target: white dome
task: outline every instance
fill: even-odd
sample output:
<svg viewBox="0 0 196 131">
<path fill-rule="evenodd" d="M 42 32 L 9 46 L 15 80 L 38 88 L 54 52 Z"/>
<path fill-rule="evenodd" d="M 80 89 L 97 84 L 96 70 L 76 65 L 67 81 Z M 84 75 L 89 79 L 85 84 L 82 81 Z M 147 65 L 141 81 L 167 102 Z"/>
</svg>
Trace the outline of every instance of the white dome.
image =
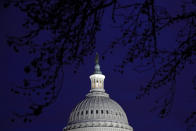
<svg viewBox="0 0 196 131">
<path fill-rule="evenodd" d="M 107 93 L 105 93 L 104 86 L 104 82 L 105 76 L 101 73 L 100 68 L 100 67 L 97 62 L 95 68 L 95 72 L 94 74 L 90 76 L 91 82 L 91 88 L 90 92 L 86 95 L 86 98 L 77 105 L 72 111 L 70 115 L 69 120 L 67 125 L 64 129 L 64 131 L 133 131 L 132 127 L 129 125 L 127 117 L 124 111 L 118 103 L 111 99 Z"/>
<path fill-rule="evenodd" d="M 132 131 L 132 129 L 129 125 L 128 122 L 127 117 L 124 111 L 119 104 L 110 98 L 109 99 L 109 95 L 104 92 L 91 92 L 87 94 L 86 98 L 75 107 L 72 112 L 69 119 L 67 127 L 64 130 L 66 131 L 75 129 L 79 128 L 90 127 L 107 127 L 127 129 L 127 130 Z"/>
</svg>

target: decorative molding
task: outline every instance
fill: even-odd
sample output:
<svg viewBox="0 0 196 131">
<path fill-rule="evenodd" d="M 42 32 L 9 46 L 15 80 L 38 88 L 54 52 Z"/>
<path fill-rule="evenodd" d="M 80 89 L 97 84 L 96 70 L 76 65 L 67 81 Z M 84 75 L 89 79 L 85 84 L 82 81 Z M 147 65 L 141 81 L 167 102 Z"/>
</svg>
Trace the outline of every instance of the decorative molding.
<svg viewBox="0 0 196 131">
<path fill-rule="evenodd" d="M 78 123 L 73 124 L 69 125 L 63 129 L 65 130 L 63 131 L 68 131 L 74 129 L 80 128 L 93 127 L 109 127 L 116 128 L 125 129 L 129 131 L 133 131 L 133 128 L 127 124 L 120 123 L 108 122 L 93 122 L 95 121 L 92 122 Z"/>
</svg>

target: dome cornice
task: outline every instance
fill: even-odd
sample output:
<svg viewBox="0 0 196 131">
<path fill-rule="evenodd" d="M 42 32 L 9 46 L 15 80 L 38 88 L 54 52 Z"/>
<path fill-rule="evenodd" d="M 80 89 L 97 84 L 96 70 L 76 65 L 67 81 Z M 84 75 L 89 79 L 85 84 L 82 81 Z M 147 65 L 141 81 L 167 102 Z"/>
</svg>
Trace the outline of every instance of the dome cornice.
<svg viewBox="0 0 196 131">
<path fill-rule="evenodd" d="M 69 125 L 64 129 L 67 130 L 68 130 L 80 128 L 93 127 L 110 127 L 117 128 L 126 129 L 131 131 L 133 130 L 132 127 L 127 124 L 120 123 L 110 122 L 105 122 L 101 121 L 95 122 L 97 121 L 94 121 L 90 122 L 85 122 L 77 123 Z"/>
</svg>

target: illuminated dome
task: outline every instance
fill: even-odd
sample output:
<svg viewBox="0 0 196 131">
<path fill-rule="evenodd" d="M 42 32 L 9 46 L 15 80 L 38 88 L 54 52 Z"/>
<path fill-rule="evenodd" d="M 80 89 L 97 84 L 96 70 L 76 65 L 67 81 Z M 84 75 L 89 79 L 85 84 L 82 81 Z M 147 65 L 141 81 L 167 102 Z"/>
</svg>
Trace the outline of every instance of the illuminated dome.
<svg viewBox="0 0 196 131">
<path fill-rule="evenodd" d="M 86 98 L 77 105 L 73 110 L 70 115 L 69 120 L 67 125 L 64 129 L 64 131 L 133 131 L 132 127 L 129 125 L 127 117 L 124 111 L 118 103 L 111 99 L 107 93 L 105 93 L 104 86 L 104 82 L 105 76 L 101 73 L 99 64 L 98 63 L 98 54 L 96 57 L 96 61 L 95 70 L 94 74 L 90 76 L 91 82 L 91 88 L 90 92 L 86 95 Z"/>
</svg>

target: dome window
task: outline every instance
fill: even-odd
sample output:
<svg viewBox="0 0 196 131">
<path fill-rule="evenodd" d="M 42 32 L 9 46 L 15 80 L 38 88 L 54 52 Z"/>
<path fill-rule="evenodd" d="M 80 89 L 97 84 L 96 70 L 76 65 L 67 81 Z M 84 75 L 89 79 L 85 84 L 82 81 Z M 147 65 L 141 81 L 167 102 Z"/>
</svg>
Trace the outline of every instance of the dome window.
<svg viewBox="0 0 196 131">
<path fill-rule="evenodd" d="M 111 111 L 112 116 L 113 115 L 113 111 Z"/>
</svg>

